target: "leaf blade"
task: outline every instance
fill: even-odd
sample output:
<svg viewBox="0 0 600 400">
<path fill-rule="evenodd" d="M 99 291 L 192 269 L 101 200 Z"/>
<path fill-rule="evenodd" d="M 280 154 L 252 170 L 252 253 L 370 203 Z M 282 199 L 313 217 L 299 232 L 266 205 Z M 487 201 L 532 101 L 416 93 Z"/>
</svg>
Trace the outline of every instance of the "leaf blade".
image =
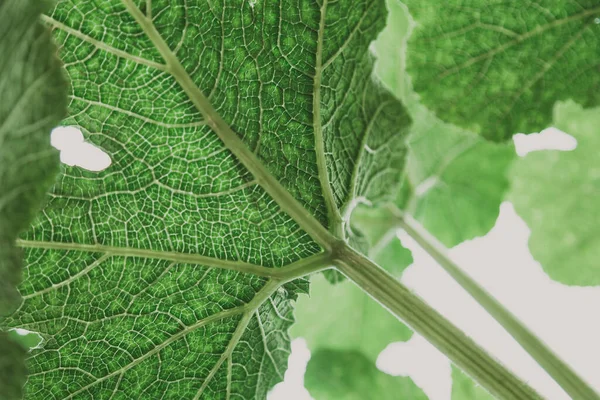
<svg viewBox="0 0 600 400">
<path fill-rule="evenodd" d="M 317 400 L 339 399 L 348 400 L 359 400 L 368 398 L 387 399 L 405 399 L 426 400 L 427 396 L 408 377 L 392 377 L 378 370 L 373 362 L 360 353 L 349 351 L 341 351 L 322 349 L 312 355 L 307 367 L 307 371 L 305 379 L 307 388 Z"/>
<path fill-rule="evenodd" d="M 585 109 L 573 102 L 563 102 L 555 107 L 555 123 L 558 128 L 570 134 L 578 140 L 577 147 L 572 151 L 546 151 L 529 153 L 523 158 L 516 160 L 511 171 L 511 191 L 508 196 L 518 213 L 525 221 L 531 230 L 529 247 L 533 256 L 542 266 L 552 279 L 570 285 L 590 286 L 600 284 L 597 265 L 598 247 L 594 245 L 597 231 L 593 216 L 598 207 L 594 199 L 600 190 L 596 174 L 598 164 L 596 160 L 598 115 L 598 109 Z"/>
<path fill-rule="evenodd" d="M 308 287 L 301 279 L 283 287 L 276 273 L 315 256 L 331 237 L 318 175 L 310 109 L 315 32 L 309 29 L 320 21 L 319 8 L 300 5 L 283 10 L 267 1 L 220 8 L 205 2 L 153 2 L 151 14 L 130 1 L 63 0 L 45 21 L 54 26 L 73 86 L 70 117 L 63 124 L 81 127 L 86 138 L 112 158 L 111 167 L 96 174 L 67 166 L 50 194 L 49 204 L 20 243 L 27 248 L 29 267 L 23 292 L 27 298 L 10 323 L 35 329 L 45 336 L 46 346 L 31 357 L 37 373 L 29 380 L 31 390 L 60 392 L 64 398 L 120 393 L 135 397 L 265 397 L 269 388 L 280 379 L 289 349 L 288 327 L 293 321 L 291 301 Z M 401 105 L 371 81 L 371 76 L 360 74 L 360 80 L 343 83 L 367 102 L 357 108 L 353 101 L 346 112 L 357 116 L 342 168 L 345 172 L 358 168 L 351 181 L 373 172 L 370 182 L 395 179 L 383 166 L 389 157 L 361 156 L 363 143 L 381 144 L 385 151 L 399 143 L 409 121 Z M 370 24 L 384 11 L 383 2 L 364 2 L 358 6 L 345 2 L 334 5 L 331 10 L 352 7 L 352 18 L 370 22 L 363 33 L 347 38 L 348 32 L 338 32 L 338 39 L 348 40 L 347 50 L 355 59 L 341 64 L 367 70 L 372 66 L 367 46 L 381 24 Z M 339 199 L 349 202 L 355 194 L 373 197 L 387 195 L 384 184 L 358 186 Z M 341 133 L 335 114 L 325 140 L 335 141 Z M 389 100 L 384 115 L 374 107 L 383 97 Z M 297 10 L 303 11 L 305 26 L 294 26 Z M 328 70 L 339 74 L 337 59 L 331 59 Z M 333 182 L 339 181 L 335 167 L 326 170 Z M 383 131 L 391 117 L 399 125 Z M 65 266 L 50 274 L 46 269 L 57 264 Z M 82 358 L 69 356 L 83 351 Z M 341 98 L 336 105 L 347 107 Z M 340 87 L 328 93 L 338 95 Z"/>
<path fill-rule="evenodd" d="M 407 141 L 408 157 L 406 171 L 402 178 L 403 186 L 395 203 L 402 210 L 412 215 L 424 225 L 432 234 L 449 247 L 485 234 L 493 227 L 499 213 L 499 205 L 503 200 L 509 185 L 508 171 L 516 155 L 512 144 L 491 143 L 476 134 L 440 120 L 420 102 L 413 90 L 413 82 L 406 72 L 407 40 L 410 44 L 412 18 L 405 6 L 393 0 L 387 2 L 390 12 L 386 28 L 377 39 L 375 46 L 378 57 L 376 72 L 384 84 L 399 98 L 404 100 L 415 123 Z"/>
</svg>

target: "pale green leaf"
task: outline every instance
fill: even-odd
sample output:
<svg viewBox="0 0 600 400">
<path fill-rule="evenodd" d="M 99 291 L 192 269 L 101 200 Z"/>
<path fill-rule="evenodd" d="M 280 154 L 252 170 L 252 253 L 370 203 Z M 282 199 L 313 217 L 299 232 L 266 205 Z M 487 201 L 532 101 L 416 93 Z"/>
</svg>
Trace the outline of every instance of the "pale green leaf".
<svg viewBox="0 0 600 400">
<path fill-rule="evenodd" d="M 201 1 L 63 0 L 44 21 L 54 27 L 72 85 L 70 113 L 64 124 L 81 127 L 87 140 L 109 154 L 113 164 L 99 174 L 67 166 L 49 195 L 49 203 L 19 244 L 27 249 L 28 269 L 21 290 L 25 300 L 10 323 L 41 333 L 45 347 L 33 352 L 28 390 L 41 398 L 102 398 L 106 397 L 184 399 L 264 398 L 271 385 L 282 379 L 289 351 L 288 329 L 293 321 L 292 306 L 297 294 L 308 290 L 303 279 L 279 288 L 276 272 L 296 262 L 318 262 L 321 249 L 299 221 L 288 216 L 283 194 L 271 197 L 265 190 L 272 175 L 304 207 L 303 211 L 337 234 L 344 232 L 344 216 L 359 199 L 377 203 L 394 196 L 403 167 L 405 136 L 410 120 L 400 103 L 371 79 L 372 60 L 367 48 L 386 22 L 384 1 L 288 2 L 284 5 L 267 1 L 224 3 Z M 233 155 L 237 151 L 264 164 L 271 175 L 258 174 Z M 229 133 L 244 140 L 245 146 L 233 145 Z"/>
<path fill-rule="evenodd" d="M 357 235 L 361 235 L 362 239 L 365 243 L 366 253 L 374 260 L 396 278 L 400 279 L 402 273 L 413 261 L 412 253 L 408 249 L 404 248 L 396 235 L 397 225 L 397 220 L 384 208 L 358 207 L 353 211 L 351 222 Z"/>
<path fill-rule="evenodd" d="M 499 207 L 509 186 L 508 172 L 516 155 L 513 144 L 501 144 L 489 142 L 436 119 L 427 110 L 421 109 L 419 113 L 414 113 L 415 125 L 409 143 L 409 156 L 406 179 L 411 187 L 413 195 L 404 208 L 430 232 L 448 247 L 452 247 L 466 240 L 485 235 L 494 225 L 499 213 Z"/>
<path fill-rule="evenodd" d="M 321 350 L 312 354 L 305 377 L 305 385 L 315 400 L 363 400 L 367 399 L 388 400 L 426 400 L 428 396 L 407 377 L 393 377 L 378 370 L 372 361 L 359 352 L 334 350 Z"/>
<path fill-rule="evenodd" d="M 299 296 L 295 312 L 296 322 L 290 330 L 292 337 L 303 337 L 307 342 L 308 348 L 314 351 L 322 349 L 351 350 L 362 354 L 374 363 L 379 353 L 389 344 L 393 342 L 408 340 L 412 334 L 411 330 L 403 324 L 351 282 L 347 281 L 332 285 L 323 277 L 319 275 L 311 279 L 310 297 L 304 295 Z"/>
<path fill-rule="evenodd" d="M 566 284 L 587 286 L 600 284 L 600 221 L 598 217 L 600 192 L 600 164 L 598 156 L 600 149 L 600 108 L 586 109 L 572 102 L 558 103 L 554 112 L 554 125 L 577 139 L 577 148 L 572 151 L 541 151 L 529 153 L 523 158 L 516 161 L 512 170 L 512 187 L 509 198 L 513 203 L 517 212 L 525 221 L 531 229 L 529 247 L 533 256 L 542 266 L 552 279 Z"/>
<path fill-rule="evenodd" d="M 415 122 L 408 142 L 409 158 L 403 188 L 397 200 L 398 207 L 414 216 L 435 236 L 447 246 L 454 246 L 462 242 L 487 233 L 494 225 L 499 212 L 499 206 L 508 188 L 507 172 L 515 156 L 513 144 L 494 144 L 482 139 L 477 135 L 441 121 L 422 105 L 413 92 L 410 80 L 405 73 L 405 49 L 410 23 L 410 17 L 405 7 L 396 0 L 389 0 L 388 24 L 375 43 L 377 57 L 376 72 L 386 86 L 397 96 L 405 101 Z M 430 7 L 442 11 L 447 7 Z M 436 88 L 440 93 L 446 89 Z"/>
<path fill-rule="evenodd" d="M 40 206 L 46 189 L 51 183 L 58 167 L 58 154 L 50 145 L 50 131 L 66 113 L 66 85 L 50 34 L 38 21 L 39 16 L 49 6 L 48 2 L 36 0 L 0 0 L 0 92 L 2 96 L 0 103 L 0 319 L 0 399 L 5 400 L 21 399 L 25 375 L 24 359 L 26 350 L 12 340 L 7 332 L 4 317 L 15 309 L 20 301 L 16 286 L 21 280 L 22 252 L 13 245 L 19 233 L 26 229 L 34 213 Z"/>
<path fill-rule="evenodd" d="M 406 5 L 417 22 L 409 44 L 408 58 L 408 70 L 413 78 L 415 91 L 420 94 L 424 104 L 434 110 L 441 119 L 464 127 L 495 141 L 503 141 L 511 138 L 513 134 L 534 132 L 549 125 L 552 117 L 552 107 L 557 100 L 572 99 L 585 106 L 594 106 L 600 103 L 600 76 L 597 72 L 600 56 L 598 38 L 600 34 L 600 4 L 599 0 L 524 2 L 473 0 L 450 1 L 443 4 L 433 0 L 405 0 Z"/>
</svg>

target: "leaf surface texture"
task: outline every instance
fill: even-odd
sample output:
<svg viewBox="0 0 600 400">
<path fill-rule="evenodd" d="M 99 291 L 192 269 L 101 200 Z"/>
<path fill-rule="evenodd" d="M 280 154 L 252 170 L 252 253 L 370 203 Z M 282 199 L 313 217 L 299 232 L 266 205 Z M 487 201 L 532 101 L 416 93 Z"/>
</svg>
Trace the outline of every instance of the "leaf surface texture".
<svg viewBox="0 0 600 400">
<path fill-rule="evenodd" d="M 269 2 L 64 0 L 43 20 L 54 29 L 72 86 L 69 117 L 62 124 L 81 128 L 87 140 L 110 155 L 112 166 L 98 173 L 66 166 L 49 196 L 49 203 L 19 243 L 27 249 L 27 278 L 20 289 L 25 299 L 10 323 L 42 334 L 45 348 L 33 352 L 28 390 L 35 398 L 94 399 L 124 398 L 203 399 L 265 398 L 267 391 L 282 378 L 290 348 L 287 330 L 293 322 L 292 305 L 298 293 L 307 292 L 307 283 L 302 279 L 280 287 L 272 276 L 295 263 L 318 261 L 322 246 L 280 207 L 282 199 L 269 195 L 262 175 L 252 174 L 235 155 L 230 143 L 219 140 L 216 114 L 245 143 L 242 152 L 253 153 L 269 172 L 303 207 L 307 214 L 334 232 L 343 232 L 344 213 L 360 198 L 374 203 L 393 196 L 404 161 L 404 136 L 411 121 L 399 102 L 371 79 L 372 60 L 367 48 L 385 22 L 385 5 L 380 1 L 318 3 L 303 1 Z M 200 90 L 213 109 L 203 108 L 189 93 Z M 174 61 L 183 67 L 183 76 L 171 73 Z"/>
<path fill-rule="evenodd" d="M 441 119 L 469 129 L 491 140 L 503 141 L 511 138 L 513 134 L 536 132 L 548 126 L 552 120 L 552 109 L 556 101 L 571 99 L 586 107 L 597 106 L 600 101 L 600 76 L 596 73 L 600 57 L 598 39 L 600 31 L 600 3 L 596 0 L 572 1 L 557 1 L 493 2 L 482 0 L 450 1 L 442 7 L 435 1 L 409 0 L 405 2 L 417 23 L 409 43 L 408 70 L 413 79 L 415 91 L 420 94 L 424 104 L 432 109 Z"/>
</svg>

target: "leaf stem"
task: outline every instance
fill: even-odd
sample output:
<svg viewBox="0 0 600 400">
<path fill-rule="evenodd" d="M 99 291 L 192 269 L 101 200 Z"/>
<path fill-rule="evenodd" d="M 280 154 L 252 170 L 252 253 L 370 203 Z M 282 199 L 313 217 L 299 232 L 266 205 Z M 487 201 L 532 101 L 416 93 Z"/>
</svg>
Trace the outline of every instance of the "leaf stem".
<svg viewBox="0 0 600 400">
<path fill-rule="evenodd" d="M 543 399 L 540 395 L 491 356 L 471 339 L 392 276 L 380 267 L 359 253 L 347 246 L 340 249 L 338 256 L 334 262 L 337 268 L 369 295 L 385 307 L 394 315 L 410 326 L 413 330 L 421 335 L 442 352 L 453 362 L 493 395 L 501 399 L 517 399 L 521 400 L 536 399 Z"/>
<path fill-rule="evenodd" d="M 435 259 L 454 280 L 458 283 L 494 318 L 501 324 L 504 328 L 546 371 L 572 398 L 585 400 L 600 399 L 598 393 L 573 371 L 571 367 L 562 360 L 507 309 L 466 273 L 449 257 L 447 248 L 428 232 L 415 220 L 410 215 L 401 213 L 398 209 L 392 209 L 398 220 L 400 227 L 408 233 L 427 253 Z"/>
</svg>

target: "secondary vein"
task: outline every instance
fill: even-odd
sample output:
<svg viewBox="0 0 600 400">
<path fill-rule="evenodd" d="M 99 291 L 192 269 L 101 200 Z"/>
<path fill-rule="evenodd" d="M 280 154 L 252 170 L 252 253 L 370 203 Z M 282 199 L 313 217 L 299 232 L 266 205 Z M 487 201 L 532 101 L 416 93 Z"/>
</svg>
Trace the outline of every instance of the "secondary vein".
<svg viewBox="0 0 600 400">
<path fill-rule="evenodd" d="M 318 253 L 291 263 L 279 268 L 271 268 L 241 261 L 227 260 L 195 254 L 126 247 L 111 246 L 96 244 L 68 243 L 17 239 L 16 246 L 23 248 L 74 251 L 104 254 L 102 261 L 111 256 L 134 257 L 165 260 L 181 264 L 189 264 L 237 271 L 278 280 L 283 284 L 302 277 L 332 267 L 332 255 L 327 252 Z M 91 265 L 76 275 L 78 276 L 93 267 Z M 52 287 L 54 289 L 64 285 L 60 283 Z M 94 265 L 100 261 L 99 259 Z"/>
<path fill-rule="evenodd" d="M 209 373 L 193 399 L 194 400 L 198 400 L 206 388 L 222 365 L 224 361 L 230 358 L 232 354 L 244 333 L 254 313 L 256 313 L 262 304 L 282 285 L 277 280 L 271 280 L 265 284 L 265 285 L 246 306 L 246 309 L 236 329 L 225 350 L 222 354 Z"/>
<path fill-rule="evenodd" d="M 72 393 L 63 399 L 65 400 L 72 399 L 80 393 L 99 383 L 104 381 L 112 377 L 123 373 L 132 368 L 151 356 L 159 352 L 170 344 L 201 327 L 213 322 L 238 315 L 246 312 L 246 309 L 249 303 L 248 304 L 224 311 L 213 315 L 201 320 L 172 336 L 146 353 L 125 366 L 106 375 Z M 260 292 L 254 297 L 258 297 Z"/>
<path fill-rule="evenodd" d="M 77 251 L 96 253 L 106 253 L 114 256 L 133 257 L 164 260 L 187 264 L 193 264 L 237 271 L 254 274 L 259 276 L 270 277 L 278 274 L 276 269 L 260 266 L 253 264 L 240 261 L 225 260 L 206 256 L 168 251 L 162 251 L 125 247 L 109 246 L 97 244 L 63 243 L 59 242 L 40 241 L 17 239 L 16 246 L 24 248 L 33 248 L 54 250 Z"/>
<path fill-rule="evenodd" d="M 316 158 L 319 178 L 327 210 L 328 218 L 330 222 L 330 230 L 338 237 L 343 237 L 343 232 L 342 217 L 338 209 L 332 189 L 327 169 L 327 163 L 324 138 L 323 133 L 323 126 L 321 118 L 321 87 L 322 73 L 325 68 L 322 64 L 322 58 L 327 4 L 328 0 L 323 0 L 320 12 L 321 12 L 317 42 L 316 61 L 315 72 L 313 84 L 313 128 L 315 139 Z"/>
<path fill-rule="evenodd" d="M 41 18 L 44 22 L 51 26 L 61 30 L 86 42 L 91 44 L 100 49 L 117 56 L 134 62 L 143 65 L 163 71 L 166 69 L 166 66 L 128 53 L 124 51 L 111 46 L 91 37 L 56 20 L 46 15 L 42 15 Z"/>
</svg>

